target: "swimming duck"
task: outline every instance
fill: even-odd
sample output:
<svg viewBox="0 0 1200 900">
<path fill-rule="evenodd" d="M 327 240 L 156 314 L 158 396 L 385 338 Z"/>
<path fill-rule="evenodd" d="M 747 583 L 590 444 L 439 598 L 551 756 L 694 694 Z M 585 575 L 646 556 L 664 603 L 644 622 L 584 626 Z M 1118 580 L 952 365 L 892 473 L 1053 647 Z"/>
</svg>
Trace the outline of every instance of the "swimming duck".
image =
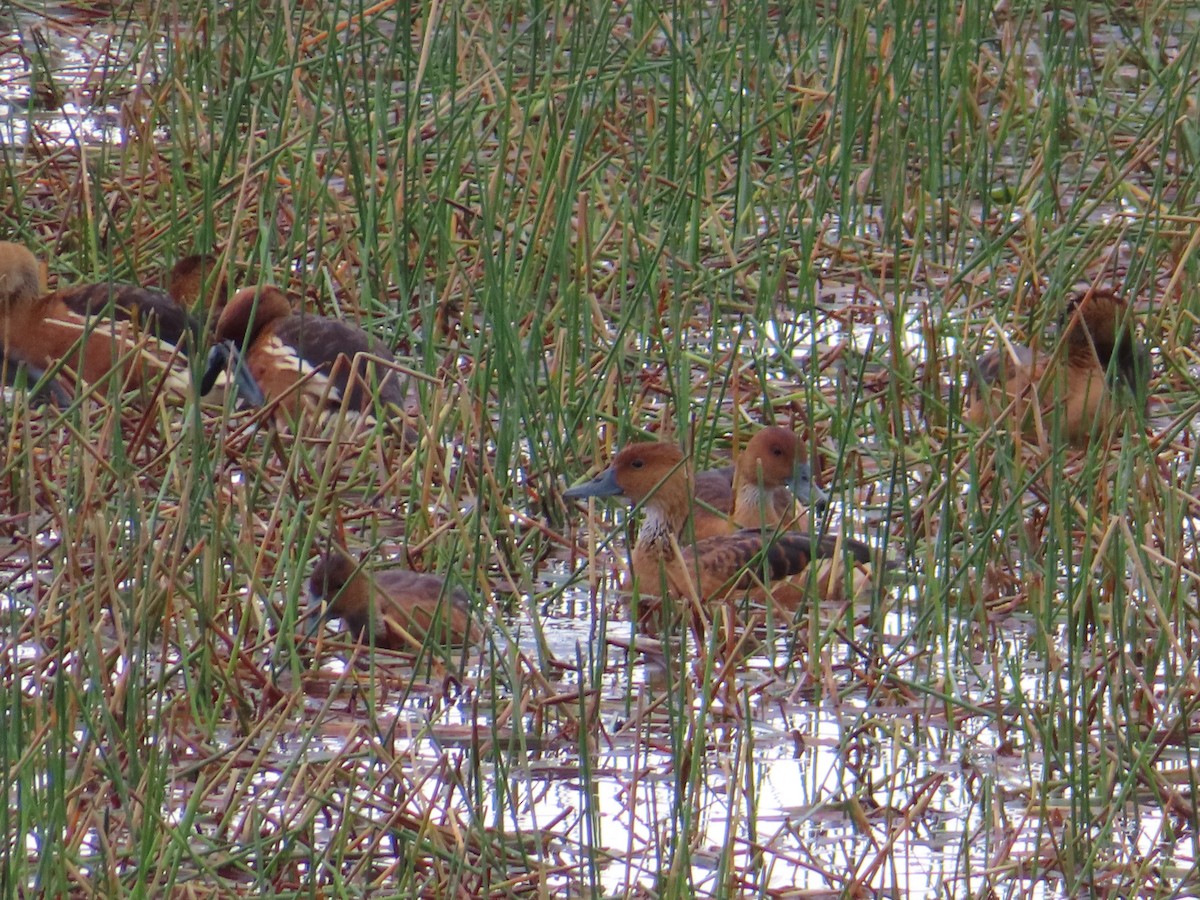
<svg viewBox="0 0 1200 900">
<path fill-rule="evenodd" d="M 810 467 L 799 459 L 799 442 L 794 432 L 786 428 L 772 425 L 757 432 L 737 459 L 733 480 L 730 519 L 740 529 L 775 528 L 783 530 L 798 528 L 807 529 L 807 507 L 811 505 L 819 510 L 827 506 L 827 496 L 812 484 Z"/>
<path fill-rule="evenodd" d="M 361 642 L 368 642 L 373 635 L 376 648 L 418 650 L 427 636 L 442 643 L 477 643 L 480 638 L 479 630 L 472 624 L 470 599 L 462 588 L 449 589 L 441 576 L 396 569 L 370 574 L 343 551 L 335 549 L 324 556 L 313 570 L 309 583 L 311 601 L 308 614 L 324 619 L 341 618 L 346 630 Z"/>
<path fill-rule="evenodd" d="M 769 499 L 760 496 L 757 477 L 752 467 L 742 486 L 735 486 L 738 464 L 696 472 L 694 479 L 694 496 L 698 502 L 693 510 L 693 534 L 698 539 L 729 533 L 740 527 L 759 527 L 756 521 L 752 526 L 735 520 L 736 495 L 740 489 L 747 493 L 742 504 L 743 516 L 747 519 L 751 508 L 757 513 L 766 502 L 777 514 L 769 524 L 776 524 L 787 515 L 802 515 L 804 510 L 796 510 L 796 504 L 821 510 L 828 504 L 828 495 L 813 483 L 809 464 L 798 460 L 798 439 L 790 429 L 777 426 L 769 426 L 756 433 L 738 457 L 761 461 L 765 467 L 764 475 L 769 482 L 763 484 Z"/>
<path fill-rule="evenodd" d="M 1117 406 L 1113 388 L 1122 380 L 1143 404 L 1149 369 L 1148 353 L 1134 335 L 1129 311 L 1123 300 L 1111 291 L 1094 289 L 1073 297 L 1060 324 L 1061 350 L 1052 355 L 1039 353 L 1026 346 L 1005 344 L 979 357 L 968 385 L 968 405 L 963 419 L 977 428 L 1000 416 L 1014 415 L 1026 436 L 1037 441 L 1048 432 L 1056 418 L 1061 418 L 1062 434 L 1072 446 L 1083 447 L 1093 434 L 1116 416 Z"/>
<path fill-rule="evenodd" d="M 592 480 L 563 492 L 566 499 L 623 496 L 644 509 L 645 517 L 632 553 L 633 575 L 642 593 L 663 595 L 664 589 L 678 598 L 712 601 L 735 595 L 769 600 L 786 609 L 796 609 L 808 594 L 805 573 L 811 559 L 834 556 L 844 548 L 858 564 L 871 561 L 870 547 L 852 539 L 825 536 L 815 541 L 803 533 L 750 529 L 689 542 L 682 536 L 691 513 L 692 499 L 685 457 L 679 447 L 669 443 L 635 443 L 618 452 L 609 468 Z M 835 585 L 817 586 L 827 597 L 836 594 Z"/>
<path fill-rule="evenodd" d="M 406 395 L 398 374 L 389 367 L 396 359 L 383 344 L 352 324 L 315 315 L 293 313 L 288 299 L 277 287 L 245 287 L 234 294 L 217 321 L 214 344 L 201 386 L 201 394 L 207 394 L 233 354 L 242 351 L 244 364 L 266 400 L 279 400 L 283 409 L 294 418 L 305 408 L 319 406 L 334 412 L 344 403 L 350 412 L 372 414 L 378 406 L 394 414 L 402 414 Z"/>
<path fill-rule="evenodd" d="M 757 433 L 738 458 L 734 478 L 734 503 L 730 518 L 735 526 L 742 529 L 763 529 L 769 532 L 795 530 L 807 534 L 812 526 L 805 505 L 808 498 L 815 495 L 818 501 L 812 508 L 820 512 L 827 506 L 827 494 L 807 484 L 816 494 L 806 494 L 803 489 L 808 478 L 808 466 L 798 462 L 799 442 L 790 429 L 771 427 Z M 872 587 L 867 571 L 859 565 L 849 573 L 850 592 L 845 592 L 846 578 L 840 552 L 835 552 L 815 561 L 818 568 L 814 579 L 820 594 L 827 599 L 841 598 L 847 593 L 856 598 L 868 595 Z M 834 543 L 842 538 L 832 536 L 826 539 Z M 795 491 L 794 497 L 788 489 L 789 483 Z"/>
</svg>

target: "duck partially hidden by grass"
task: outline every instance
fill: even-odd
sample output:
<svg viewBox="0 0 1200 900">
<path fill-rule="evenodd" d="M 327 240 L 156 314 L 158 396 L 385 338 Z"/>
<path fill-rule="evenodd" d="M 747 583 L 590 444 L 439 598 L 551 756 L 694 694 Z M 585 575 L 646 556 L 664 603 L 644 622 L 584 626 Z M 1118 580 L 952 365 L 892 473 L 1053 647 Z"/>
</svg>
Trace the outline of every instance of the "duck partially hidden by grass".
<svg viewBox="0 0 1200 900">
<path fill-rule="evenodd" d="M 776 528 L 784 530 L 807 529 L 809 507 L 821 512 L 828 504 L 827 495 L 813 484 L 809 465 L 800 459 L 800 444 L 793 430 L 772 425 L 756 433 L 737 460 L 733 480 L 730 520 L 739 529 Z"/>
<path fill-rule="evenodd" d="M 313 571 L 309 583 L 311 604 L 308 615 L 324 619 L 341 619 L 347 632 L 364 644 L 373 638 L 375 647 L 394 650 L 418 650 L 427 638 L 441 645 L 473 644 L 480 640 L 480 632 L 472 622 L 470 598 L 462 588 L 448 588 L 444 579 L 437 575 L 394 569 L 371 574 L 343 551 L 336 549 L 323 556 Z"/>
<path fill-rule="evenodd" d="M 739 529 L 775 531 L 798 531 L 807 534 L 813 527 L 805 501 L 815 499 L 814 509 L 820 512 L 828 505 L 825 493 L 812 486 L 808 466 L 799 460 L 800 445 L 794 433 L 787 429 L 772 426 L 759 431 L 738 458 L 734 473 L 733 500 L 730 521 Z M 857 565 L 848 573 L 850 590 L 845 589 L 847 575 L 839 551 L 812 561 L 818 570 L 814 580 L 822 597 L 831 598 L 848 594 L 854 597 L 866 596 L 873 587 L 865 566 Z M 845 539 L 830 536 L 825 539 L 834 542 Z"/>
<path fill-rule="evenodd" d="M 623 496 L 643 509 L 645 517 L 631 556 L 633 574 L 639 593 L 709 602 L 744 596 L 794 611 L 810 594 L 807 569 L 814 559 L 841 557 L 844 552 L 855 565 L 867 564 L 873 556 L 869 547 L 856 540 L 830 536 L 814 539 L 805 534 L 767 529 L 747 529 L 693 541 L 684 536 L 693 505 L 686 460 L 680 448 L 670 443 L 637 443 L 622 449 L 613 460 L 611 466 L 591 481 L 566 490 L 565 499 Z M 842 595 L 838 576 L 846 574 L 837 566 L 826 572 L 826 581 L 815 586 L 821 597 L 832 598 Z"/>
<path fill-rule="evenodd" d="M 399 373 L 394 370 L 396 359 L 384 345 L 354 325 L 320 316 L 294 313 L 286 296 L 277 287 L 244 287 L 234 295 L 221 313 L 200 392 L 206 395 L 238 352 L 266 401 L 275 403 L 295 421 L 304 411 L 335 412 L 344 405 L 350 413 L 371 415 L 379 411 L 402 419 L 406 395 Z"/>
<path fill-rule="evenodd" d="M 994 421 L 1014 421 L 1026 437 L 1046 444 L 1053 436 L 1056 422 L 1063 438 L 1074 447 L 1084 447 L 1117 418 L 1122 406 L 1114 390 L 1123 383 L 1144 408 L 1149 369 L 1149 355 L 1134 334 L 1132 317 L 1125 303 L 1113 291 L 1092 289 L 1071 299 L 1060 327 L 1061 346 L 1054 354 L 1039 353 L 1025 346 L 1006 343 L 978 358 L 969 384 L 965 422 L 980 428 Z"/>
<path fill-rule="evenodd" d="M 184 399 L 191 393 L 188 357 L 201 344 L 198 326 L 183 307 L 164 292 L 135 285 L 105 282 L 64 287 L 50 294 L 46 290 L 44 265 L 23 245 L 0 241 L 0 323 L 4 356 L 11 362 L 23 363 L 36 378 L 61 361 L 66 370 L 85 383 L 95 383 L 115 373 L 124 388 L 161 385 L 166 392 Z"/>
<path fill-rule="evenodd" d="M 813 483 L 810 466 L 799 458 L 799 443 L 794 431 L 780 426 L 767 426 L 754 435 L 737 459 L 754 460 L 761 468 L 746 469 L 739 483 L 737 476 L 739 466 L 735 464 L 694 473 L 694 496 L 698 502 L 692 513 L 693 534 L 698 539 L 730 533 L 740 527 L 759 527 L 759 514 L 766 514 L 765 524 L 774 525 L 785 519 L 798 521 L 811 508 L 821 511 L 828 505 L 828 495 Z"/>
<path fill-rule="evenodd" d="M 172 268 L 167 281 L 167 291 L 178 304 L 191 311 L 198 323 L 215 325 L 228 300 L 228 286 L 220 271 L 219 258 L 211 254 L 193 254 L 180 259 Z"/>
<path fill-rule="evenodd" d="M 199 305 L 206 271 L 213 263 L 212 257 L 194 254 L 183 259 L 172 269 L 165 291 L 133 284 L 100 282 L 63 288 L 55 293 L 64 305 L 81 317 L 109 317 L 118 322 L 131 322 L 140 331 L 190 354 L 203 345 L 200 322 L 188 309 Z"/>
</svg>

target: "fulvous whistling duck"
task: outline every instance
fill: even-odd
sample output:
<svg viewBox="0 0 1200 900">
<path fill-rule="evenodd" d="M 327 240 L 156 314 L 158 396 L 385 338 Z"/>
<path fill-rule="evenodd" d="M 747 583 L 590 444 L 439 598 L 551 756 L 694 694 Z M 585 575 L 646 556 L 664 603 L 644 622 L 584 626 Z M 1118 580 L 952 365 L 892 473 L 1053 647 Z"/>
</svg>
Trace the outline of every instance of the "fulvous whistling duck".
<svg viewBox="0 0 1200 900">
<path fill-rule="evenodd" d="M 810 504 L 819 509 L 828 504 L 824 493 L 812 484 L 810 467 L 799 459 L 799 442 L 794 432 L 786 428 L 772 425 L 756 433 L 736 460 L 732 491 L 733 495 L 730 519 L 740 529 L 777 528 L 785 530 L 795 528 L 807 514 L 807 508 Z M 806 530 L 806 523 L 799 528 Z"/>
<path fill-rule="evenodd" d="M 180 259 L 173 267 L 168 278 L 168 293 L 183 307 L 190 310 L 197 319 L 202 321 L 207 318 L 215 325 L 228 300 L 226 281 L 218 275 L 219 259 L 211 254 L 193 254 Z"/>
<path fill-rule="evenodd" d="M 1049 433 L 1058 417 L 1064 438 L 1074 447 L 1086 446 L 1092 435 L 1111 422 L 1118 412 L 1113 390 L 1119 379 L 1143 402 L 1149 370 L 1149 355 L 1134 335 L 1131 315 L 1122 299 L 1109 290 L 1090 290 L 1071 299 L 1060 326 L 1062 348 L 1051 356 L 1020 345 L 999 346 L 978 359 L 968 387 L 968 405 L 963 419 L 970 424 L 980 428 L 999 416 L 1013 415 L 1027 437 L 1036 440 Z"/>
<path fill-rule="evenodd" d="M 69 309 L 83 317 L 102 317 L 110 314 L 117 321 L 134 322 L 140 330 L 162 341 L 190 352 L 200 343 L 200 327 L 197 315 L 208 309 L 220 310 L 224 307 L 226 291 L 223 281 L 214 280 L 205 295 L 205 283 L 214 276 L 217 259 L 209 254 L 195 254 L 183 258 L 173 267 L 167 280 L 166 291 L 131 284 L 113 283 L 97 283 L 60 289 L 56 294 Z"/>
<path fill-rule="evenodd" d="M 858 540 L 825 536 L 815 541 L 805 534 L 751 529 L 689 542 L 682 535 L 691 513 L 692 499 L 685 457 L 679 447 L 669 443 L 637 443 L 626 447 L 614 457 L 611 466 L 591 481 L 566 490 L 565 499 L 624 496 L 646 513 L 632 554 L 633 574 L 642 593 L 712 601 L 735 595 L 770 600 L 787 609 L 796 609 L 807 596 L 805 571 L 812 559 L 834 556 L 843 546 L 859 564 L 871 561 L 871 549 Z M 836 594 L 836 585 L 817 586 L 827 597 Z"/>
<path fill-rule="evenodd" d="M 762 486 L 770 497 L 765 500 L 760 496 L 758 479 L 753 468 L 743 486 L 735 487 L 737 464 L 697 472 L 694 476 L 694 493 L 698 503 L 693 510 L 693 534 L 698 539 L 731 532 L 738 527 L 752 527 L 735 520 L 733 513 L 737 507 L 736 495 L 740 489 L 748 494 L 741 505 L 745 517 L 752 504 L 756 516 L 766 502 L 777 513 L 768 524 L 776 524 L 786 516 L 802 515 L 803 511 L 795 510 L 796 504 L 821 510 L 828 504 L 828 495 L 814 484 L 808 464 L 798 459 L 798 442 L 792 430 L 777 426 L 769 426 L 756 433 L 738 457 L 739 462 L 747 453 L 750 459 L 760 460 L 764 467 Z"/>
<path fill-rule="evenodd" d="M 67 308 L 80 317 L 99 319 L 107 316 L 118 322 L 132 322 L 140 333 L 149 335 L 185 352 L 191 352 L 198 344 L 200 336 L 198 324 L 180 302 L 173 291 L 167 292 L 131 284 L 113 283 L 96 283 L 59 289 L 55 294 Z"/>
<path fill-rule="evenodd" d="M 805 505 L 808 495 L 798 489 L 793 497 L 786 486 L 790 483 L 797 488 L 797 470 L 803 465 L 803 477 L 808 478 L 807 465 L 798 462 L 799 443 L 794 433 L 786 428 L 770 427 L 758 432 L 738 457 L 734 477 L 734 503 L 730 518 L 733 525 L 741 529 L 776 531 L 794 530 L 807 533 L 811 526 Z M 841 596 L 845 582 L 840 554 L 835 552 L 816 561 L 819 568 L 815 581 L 821 595 L 829 599 Z M 851 596 L 866 596 L 871 591 L 871 582 L 864 569 L 860 567 L 850 572 Z M 819 511 L 828 503 L 823 491 L 814 488 L 819 502 L 813 506 Z"/>
<path fill-rule="evenodd" d="M 396 569 L 370 574 L 344 552 L 335 548 L 320 560 L 311 575 L 309 585 L 311 603 L 308 614 L 326 619 L 341 618 L 346 631 L 365 644 L 373 637 L 375 646 L 384 649 L 419 649 L 426 636 L 441 643 L 476 643 L 480 638 L 479 630 L 472 623 L 470 599 L 462 588 L 448 588 L 441 576 Z"/>
<path fill-rule="evenodd" d="M 190 392 L 190 376 L 186 367 L 187 354 L 199 344 L 198 328 L 185 310 L 164 292 L 132 285 L 103 283 L 63 288 L 53 293 L 46 293 L 44 267 L 24 245 L 0 241 L 0 327 L 4 354 L 9 360 L 26 364 L 33 372 L 43 372 L 60 360 L 84 382 L 97 382 L 116 370 L 127 387 L 161 379 L 165 391 L 185 398 Z"/>
<path fill-rule="evenodd" d="M 406 396 L 399 375 L 388 366 L 396 360 L 383 344 L 352 324 L 315 315 L 293 313 L 286 295 L 273 286 L 243 288 L 234 295 L 224 309 L 217 324 L 214 344 L 200 391 L 207 394 L 233 354 L 240 350 L 246 367 L 267 401 L 280 399 L 284 409 L 294 417 L 308 406 L 318 405 L 334 411 L 344 404 L 350 412 L 369 414 L 379 407 L 396 415 L 402 413 Z"/>
</svg>

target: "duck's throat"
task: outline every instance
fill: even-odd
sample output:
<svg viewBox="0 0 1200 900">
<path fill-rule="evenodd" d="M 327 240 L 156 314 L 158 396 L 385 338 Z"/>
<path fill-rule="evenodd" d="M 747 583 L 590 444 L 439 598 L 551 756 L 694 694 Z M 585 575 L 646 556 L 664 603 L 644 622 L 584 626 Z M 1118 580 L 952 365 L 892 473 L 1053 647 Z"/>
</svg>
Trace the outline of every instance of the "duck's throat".
<svg viewBox="0 0 1200 900">
<path fill-rule="evenodd" d="M 674 558 L 676 542 L 671 539 L 677 532 L 677 527 L 670 517 L 666 515 L 662 509 L 656 506 L 651 506 L 646 508 L 646 516 L 639 532 L 637 547 L 640 555 L 646 560 L 669 561 Z"/>
</svg>

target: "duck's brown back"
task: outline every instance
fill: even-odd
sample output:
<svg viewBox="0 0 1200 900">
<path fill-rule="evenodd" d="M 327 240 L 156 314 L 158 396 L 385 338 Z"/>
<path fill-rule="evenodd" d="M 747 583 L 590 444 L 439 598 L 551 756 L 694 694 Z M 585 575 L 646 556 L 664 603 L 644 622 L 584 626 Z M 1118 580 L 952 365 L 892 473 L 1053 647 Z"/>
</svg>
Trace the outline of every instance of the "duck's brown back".
<svg viewBox="0 0 1200 900">
<path fill-rule="evenodd" d="M 329 378 L 334 391 L 330 395 L 331 404 L 339 404 L 343 396 L 348 409 L 370 413 L 375 407 L 376 397 L 381 405 L 403 409 L 406 398 L 399 374 L 387 365 L 395 362 L 395 357 L 384 345 L 356 326 L 334 319 L 310 315 L 294 314 L 276 323 L 274 330 L 274 338 L 296 349 L 299 358 L 306 364 Z"/>
<path fill-rule="evenodd" d="M 472 621 L 470 598 L 461 587 L 449 587 L 440 575 L 393 569 L 375 575 L 380 615 L 393 649 L 413 648 L 400 629 L 421 641 L 428 634 L 437 642 L 458 644 L 475 642 L 480 637 Z"/>
<path fill-rule="evenodd" d="M 54 296 L 75 314 L 87 318 L 110 316 L 116 321 L 133 323 L 137 329 L 160 340 L 189 351 L 196 345 L 199 332 L 198 327 L 185 310 L 164 292 L 129 284 L 90 284 L 59 290 Z"/>
</svg>

